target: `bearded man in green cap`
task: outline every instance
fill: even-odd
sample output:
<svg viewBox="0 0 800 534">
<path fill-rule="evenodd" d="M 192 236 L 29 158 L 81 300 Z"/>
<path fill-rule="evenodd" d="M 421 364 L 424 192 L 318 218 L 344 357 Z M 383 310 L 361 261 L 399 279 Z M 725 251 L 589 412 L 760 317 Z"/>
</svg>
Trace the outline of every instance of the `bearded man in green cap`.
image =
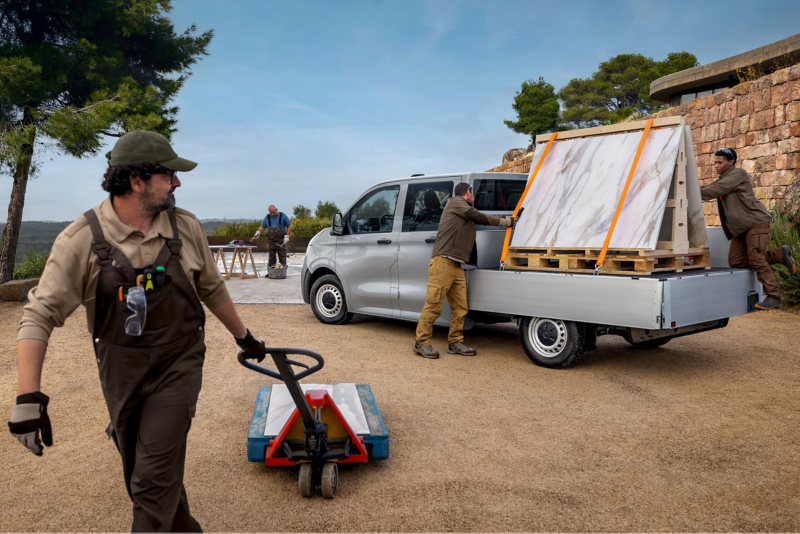
<svg viewBox="0 0 800 534">
<path fill-rule="evenodd" d="M 40 391 L 41 375 L 49 337 L 81 303 L 85 307 L 103 391 L 111 421 L 106 430 L 121 454 L 126 489 L 133 503 L 132 531 L 201 531 L 199 523 L 191 516 L 183 480 L 187 437 L 201 387 L 204 356 L 204 304 L 233 335 L 248 357 L 263 359 L 265 344 L 250 333 L 238 316 L 207 245 L 202 225 L 191 213 L 175 207 L 174 191 L 182 184 L 176 173 L 191 171 L 198 164 L 179 157 L 161 134 L 139 130 L 122 135 L 108 156 L 109 165 L 102 184 L 110 198 L 84 214 L 62 232 L 56 240 L 38 286 L 30 291 L 18 332 L 18 396 L 9 421 L 10 432 L 35 455 L 43 455 L 43 445 L 52 446 L 53 436 L 47 409 L 49 397 Z"/>
</svg>

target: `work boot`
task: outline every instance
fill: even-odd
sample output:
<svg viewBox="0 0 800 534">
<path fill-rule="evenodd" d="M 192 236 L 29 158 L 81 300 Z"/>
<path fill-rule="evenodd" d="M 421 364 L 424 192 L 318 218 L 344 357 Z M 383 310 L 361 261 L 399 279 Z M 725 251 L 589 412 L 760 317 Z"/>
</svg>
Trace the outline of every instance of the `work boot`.
<svg viewBox="0 0 800 534">
<path fill-rule="evenodd" d="M 415 345 L 413 351 L 417 354 L 425 358 L 432 359 L 439 359 L 439 353 L 430 345 L 421 345 L 415 341 Z"/>
<path fill-rule="evenodd" d="M 477 354 L 476 350 L 467 346 L 462 339 L 454 344 L 450 344 L 447 352 L 450 354 L 459 354 L 465 356 L 473 356 Z"/>
<path fill-rule="evenodd" d="M 796 263 L 791 253 L 791 249 L 789 245 L 785 245 L 781 247 L 782 251 L 783 263 L 787 268 L 790 274 L 796 274 Z"/>
<path fill-rule="evenodd" d="M 782 309 L 782 303 L 780 297 L 778 297 L 767 295 L 767 297 L 762 301 L 755 304 L 755 308 L 761 310 L 769 310 Z"/>
</svg>

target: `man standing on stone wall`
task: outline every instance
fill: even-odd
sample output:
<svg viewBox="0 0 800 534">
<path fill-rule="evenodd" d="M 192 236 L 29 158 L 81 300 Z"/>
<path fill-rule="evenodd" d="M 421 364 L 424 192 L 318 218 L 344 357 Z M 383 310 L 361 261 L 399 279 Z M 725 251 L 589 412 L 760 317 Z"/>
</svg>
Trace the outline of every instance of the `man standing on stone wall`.
<svg viewBox="0 0 800 534">
<path fill-rule="evenodd" d="M 268 209 L 268 214 L 254 236 L 254 238 L 258 238 L 265 229 L 267 229 L 267 238 L 269 254 L 269 259 L 268 264 L 270 268 L 276 266 L 276 251 L 278 258 L 278 262 L 282 267 L 286 267 L 286 259 L 287 253 L 286 244 L 290 238 L 291 227 L 292 228 L 290 219 L 283 213 L 278 211 L 274 205 L 270 205 Z"/>
<path fill-rule="evenodd" d="M 717 199 L 720 219 L 725 235 L 731 242 L 729 252 L 729 265 L 734 268 L 751 268 L 756 271 L 758 280 L 762 284 L 766 298 L 754 306 L 761 310 L 782 309 L 781 294 L 775 275 L 770 266 L 776 263 L 783 263 L 793 275 L 796 271 L 796 265 L 788 245 L 767 251 L 766 249 L 769 239 L 770 216 L 768 210 L 755 196 L 749 174 L 741 168 L 734 167 L 738 156 L 732 148 L 722 148 L 715 153 L 714 168 L 719 177 L 715 182 L 701 188 L 701 195 L 703 200 Z"/>
</svg>

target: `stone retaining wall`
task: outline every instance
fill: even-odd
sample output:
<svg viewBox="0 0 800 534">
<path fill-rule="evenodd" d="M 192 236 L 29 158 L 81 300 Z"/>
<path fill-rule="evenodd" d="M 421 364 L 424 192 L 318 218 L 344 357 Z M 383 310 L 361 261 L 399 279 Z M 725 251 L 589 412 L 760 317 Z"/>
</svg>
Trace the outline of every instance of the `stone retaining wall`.
<svg viewBox="0 0 800 534">
<path fill-rule="evenodd" d="M 702 186 L 716 179 L 713 167 L 714 151 L 724 147 L 735 148 L 739 157 L 738 164 L 750 174 L 756 195 L 769 209 L 778 203 L 783 209 L 783 196 L 787 187 L 800 173 L 800 65 L 795 65 L 750 82 L 743 83 L 723 92 L 693 100 L 685 104 L 659 112 L 651 117 L 685 116 L 686 124 L 691 126 L 700 182 Z M 530 153 L 513 161 L 492 169 L 486 172 L 529 172 L 533 155 Z M 704 208 L 707 226 L 720 226 L 716 203 L 706 202 Z"/>
</svg>

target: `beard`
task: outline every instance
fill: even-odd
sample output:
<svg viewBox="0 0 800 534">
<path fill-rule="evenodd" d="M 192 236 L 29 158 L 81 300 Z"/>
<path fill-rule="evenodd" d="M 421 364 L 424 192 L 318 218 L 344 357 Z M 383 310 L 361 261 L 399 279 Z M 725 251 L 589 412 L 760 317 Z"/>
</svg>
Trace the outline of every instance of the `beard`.
<svg viewBox="0 0 800 534">
<path fill-rule="evenodd" d="M 175 186 L 166 195 L 159 197 L 152 186 L 148 183 L 147 193 L 148 194 L 142 197 L 140 206 L 141 210 L 154 216 L 159 213 L 175 207 L 175 198 L 174 196 Z"/>
</svg>

